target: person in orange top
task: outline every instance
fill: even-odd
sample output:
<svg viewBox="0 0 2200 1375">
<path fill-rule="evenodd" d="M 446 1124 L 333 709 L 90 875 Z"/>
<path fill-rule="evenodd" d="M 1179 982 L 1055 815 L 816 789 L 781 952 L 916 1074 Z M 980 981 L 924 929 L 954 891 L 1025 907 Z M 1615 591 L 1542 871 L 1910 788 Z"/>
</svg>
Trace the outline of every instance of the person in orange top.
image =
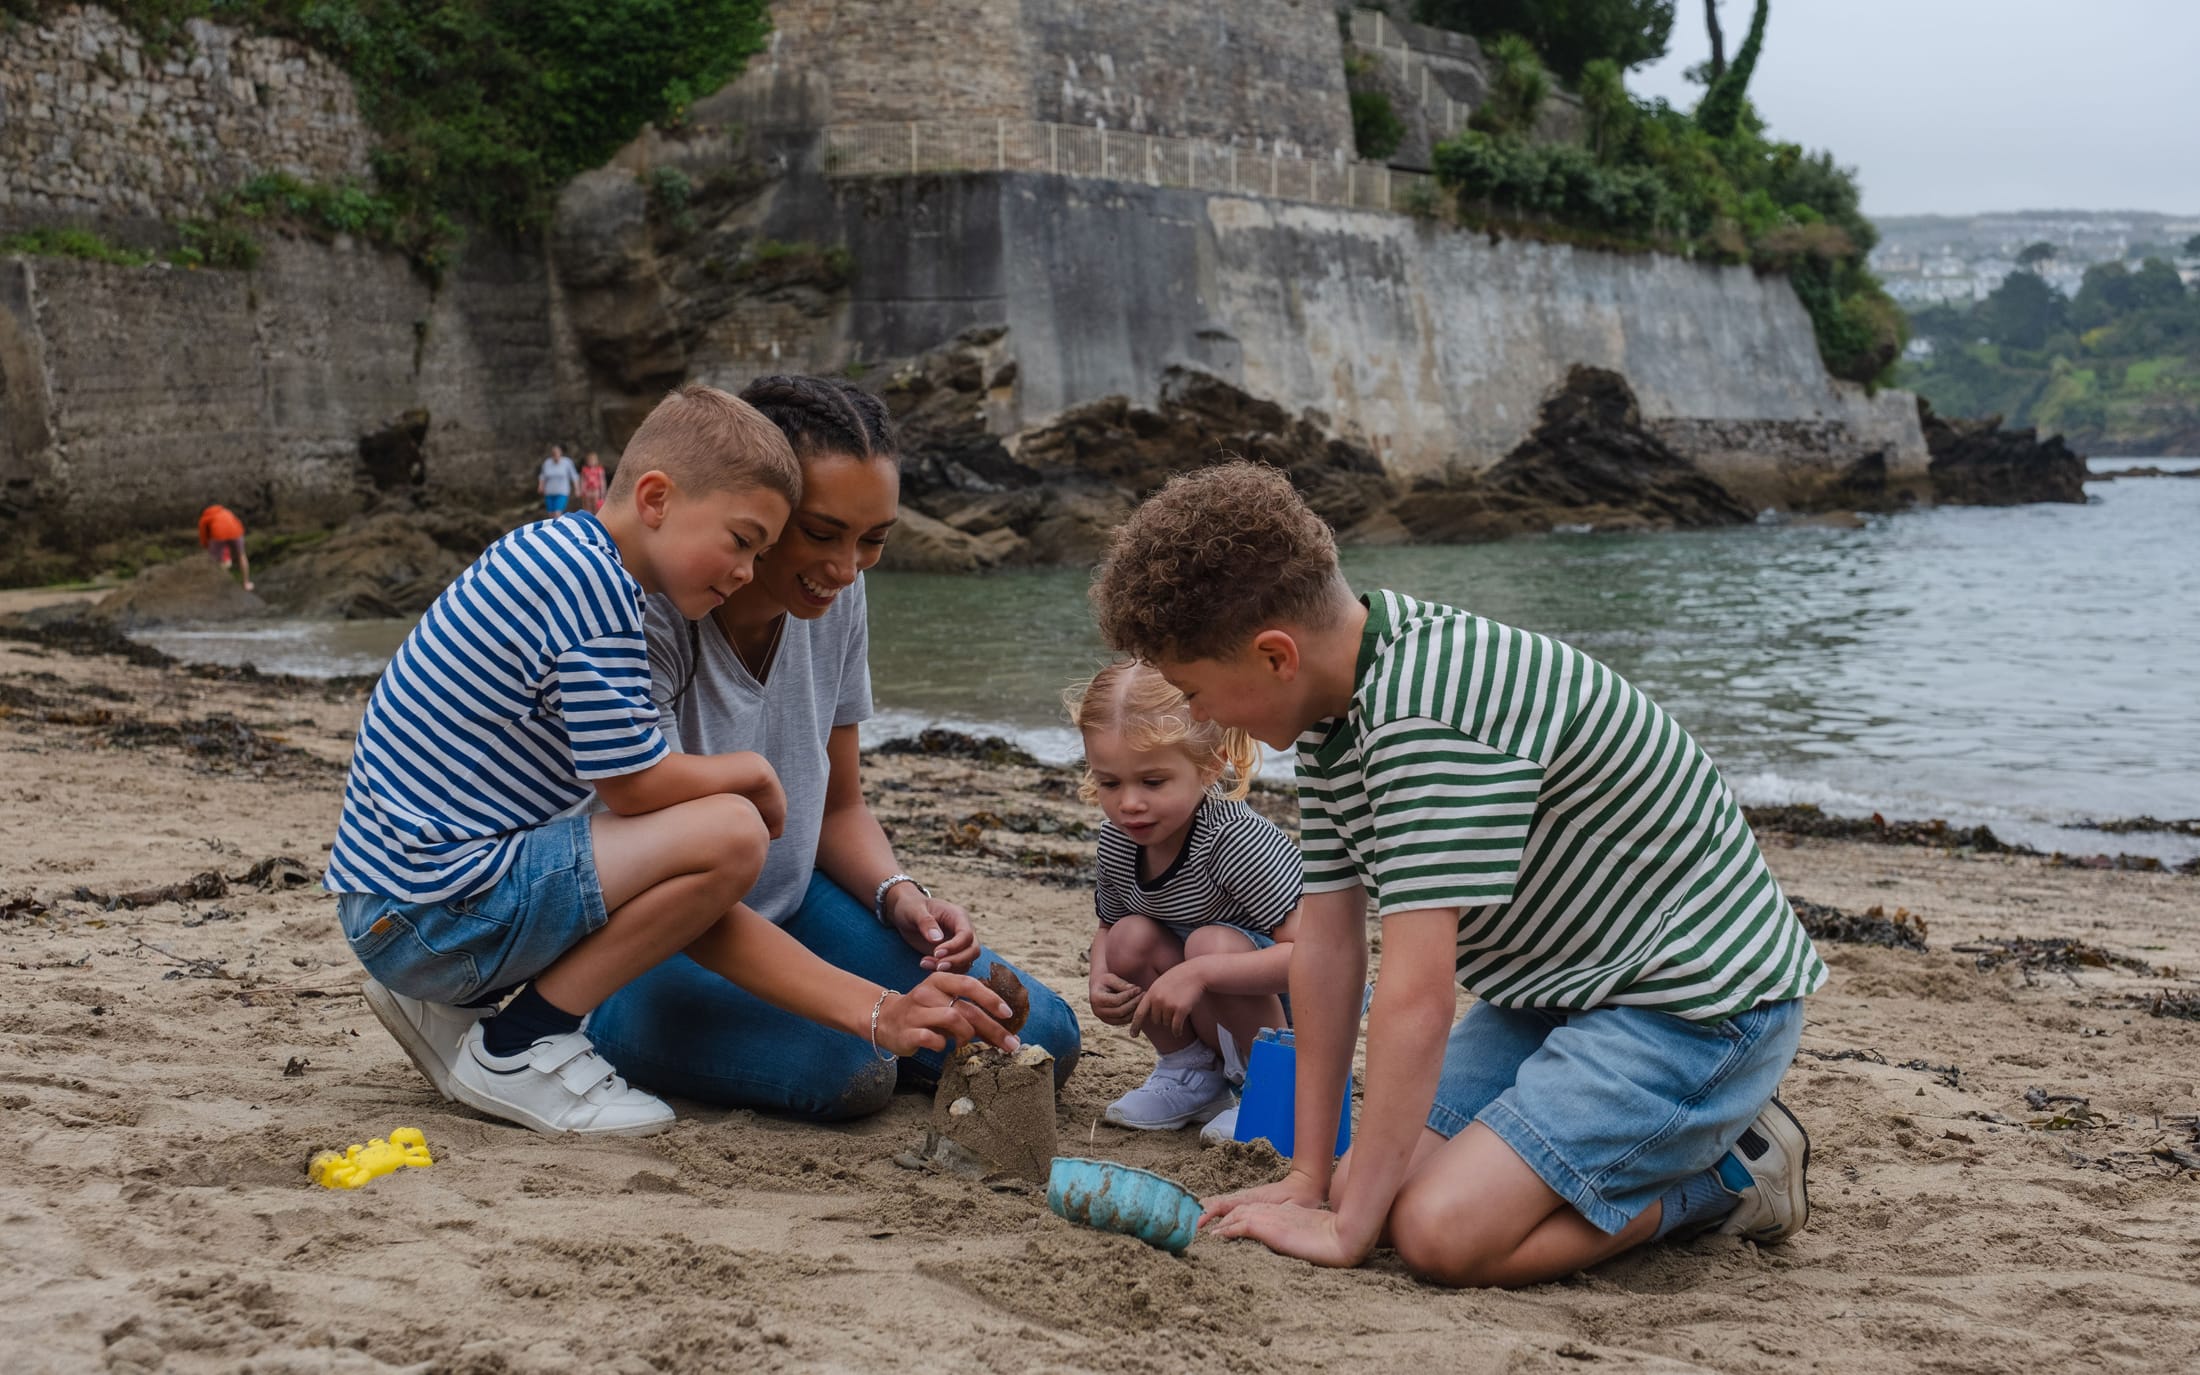
<svg viewBox="0 0 2200 1375">
<path fill-rule="evenodd" d="M 245 548 L 243 523 L 233 512 L 217 504 L 204 509 L 198 521 L 198 533 L 201 544 L 226 570 L 234 562 L 242 578 L 245 591 L 253 590 Z"/>
</svg>

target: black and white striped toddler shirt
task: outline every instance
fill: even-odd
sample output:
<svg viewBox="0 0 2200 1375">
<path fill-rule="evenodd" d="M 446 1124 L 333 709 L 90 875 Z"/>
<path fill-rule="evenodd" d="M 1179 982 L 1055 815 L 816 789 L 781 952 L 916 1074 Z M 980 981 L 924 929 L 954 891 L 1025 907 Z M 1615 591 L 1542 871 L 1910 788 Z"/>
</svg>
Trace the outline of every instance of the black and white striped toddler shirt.
<svg viewBox="0 0 2200 1375">
<path fill-rule="evenodd" d="M 1105 926 L 1135 913 L 1160 921 L 1182 936 L 1202 926 L 1220 922 L 1267 934 L 1295 910 L 1301 891 L 1301 860 L 1298 848 L 1288 835 L 1245 803 L 1209 793 L 1196 808 L 1182 850 L 1168 870 L 1151 881 L 1139 878 L 1140 847 L 1111 822 L 1103 823 L 1097 848 L 1096 912 Z"/>
</svg>

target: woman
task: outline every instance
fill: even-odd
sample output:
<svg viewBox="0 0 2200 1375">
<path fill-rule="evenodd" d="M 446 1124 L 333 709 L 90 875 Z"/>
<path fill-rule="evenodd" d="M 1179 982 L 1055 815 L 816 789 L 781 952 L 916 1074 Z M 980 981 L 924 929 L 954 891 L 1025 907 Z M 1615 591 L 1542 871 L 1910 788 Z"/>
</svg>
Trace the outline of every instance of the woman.
<svg viewBox="0 0 2200 1375">
<path fill-rule="evenodd" d="M 898 514 L 899 459 L 885 407 L 877 398 L 837 380 L 785 376 L 759 379 L 741 395 L 782 428 L 803 464 L 804 497 L 777 544 L 757 561 L 756 575 L 703 622 L 687 622 L 663 599 L 651 598 L 648 621 L 654 688 L 672 735 L 689 752 L 759 751 L 776 769 L 787 796 L 787 820 L 747 901 L 824 960 L 892 988 L 909 990 L 935 969 L 985 974 L 998 957 L 980 946 L 967 913 L 906 875 L 861 792 L 857 724 L 872 713 L 863 571 L 877 563 Z M 775 1109 L 826 1121 L 862 1116 L 882 1109 L 896 1084 L 896 1065 L 878 1060 L 864 1042 L 770 1006 L 681 955 L 619 991 L 594 1014 L 588 1029 L 600 1052 L 638 1085 L 715 1103 Z M 1020 1037 L 1055 1054 L 1057 1082 L 1067 1077 L 1081 1051 L 1076 1017 L 1059 995 L 1020 971 L 1032 1005 Z M 900 1076 L 922 1086 L 937 1081 L 942 1054 L 926 1052 L 900 1063 Z"/>
</svg>

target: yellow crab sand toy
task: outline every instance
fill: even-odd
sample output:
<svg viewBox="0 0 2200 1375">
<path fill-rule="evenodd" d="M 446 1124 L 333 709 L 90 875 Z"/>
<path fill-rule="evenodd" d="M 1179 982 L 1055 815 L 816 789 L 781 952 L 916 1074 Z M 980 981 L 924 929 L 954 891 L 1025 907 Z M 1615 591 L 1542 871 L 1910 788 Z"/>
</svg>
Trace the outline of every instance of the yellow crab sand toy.
<svg viewBox="0 0 2200 1375">
<path fill-rule="evenodd" d="M 353 1144 L 345 1152 L 325 1151 L 315 1156 L 309 1165 L 309 1176 L 313 1182 L 327 1188 L 354 1189 L 402 1167 L 424 1168 L 434 1164 L 422 1132 L 415 1128 L 401 1127 L 391 1132 L 387 1140 L 376 1138 L 363 1145 Z"/>
</svg>

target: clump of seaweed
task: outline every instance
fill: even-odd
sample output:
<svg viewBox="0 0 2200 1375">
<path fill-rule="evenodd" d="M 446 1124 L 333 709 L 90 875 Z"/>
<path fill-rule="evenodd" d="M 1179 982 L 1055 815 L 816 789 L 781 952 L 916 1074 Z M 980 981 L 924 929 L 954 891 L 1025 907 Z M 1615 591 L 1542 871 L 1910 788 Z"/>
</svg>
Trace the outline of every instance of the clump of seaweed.
<svg viewBox="0 0 2200 1375">
<path fill-rule="evenodd" d="M 918 755 L 961 759 L 996 766 L 1014 766 L 1035 767 L 1039 762 L 1036 757 L 1007 739 L 997 736 L 978 736 L 936 727 L 926 729 L 914 737 L 901 737 L 884 742 L 876 747 L 875 753 L 886 755 Z"/>
<path fill-rule="evenodd" d="M 1923 918 L 1899 907 L 1890 916 L 1881 905 L 1875 905 L 1861 914 L 1849 914 L 1829 905 L 1793 899 L 1791 904 L 1807 933 L 1815 940 L 1927 951 L 1926 924 Z"/>
<path fill-rule="evenodd" d="M 1956 953 L 1973 954 L 1975 967 L 1983 972 L 2013 963 L 2029 977 L 2035 972 L 2050 972 L 2072 977 L 2082 968 L 2116 969 L 2153 978 L 2164 973 L 2146 962 L 2076 938 L 2053 937 L 2041 938 L 2016 937 L 2012 938 L 1988 938 L 1951 947 Z"/>
<path fill-rule="evenodd" d="M 226 712 L 203 718 L 170 723 L 123 720 L 103 732 L 104 743 L 114 747 L 138 749 L 155 748 L 178 748 L 207 766 L 261 771 L 273 766 L 309 771 L 326 771 L 337 767 L 308 751 L 261 732 Z"/>
<path fill-rule="evenodd" d="M 1942 819 L 1890 821 L 1877 812 L 1865 819 L 1830 815 L 1816 805 L 1807 803 L 1744 809 L 1746 819 L 1755 829 L 1805 837 L 1854 840 L 1921 846 L 1978 853 L 2032 855 L 2041 853 L 2032 847 L 2005 842 L 1984 825 L 1959 828 Z"/>
</svg>

